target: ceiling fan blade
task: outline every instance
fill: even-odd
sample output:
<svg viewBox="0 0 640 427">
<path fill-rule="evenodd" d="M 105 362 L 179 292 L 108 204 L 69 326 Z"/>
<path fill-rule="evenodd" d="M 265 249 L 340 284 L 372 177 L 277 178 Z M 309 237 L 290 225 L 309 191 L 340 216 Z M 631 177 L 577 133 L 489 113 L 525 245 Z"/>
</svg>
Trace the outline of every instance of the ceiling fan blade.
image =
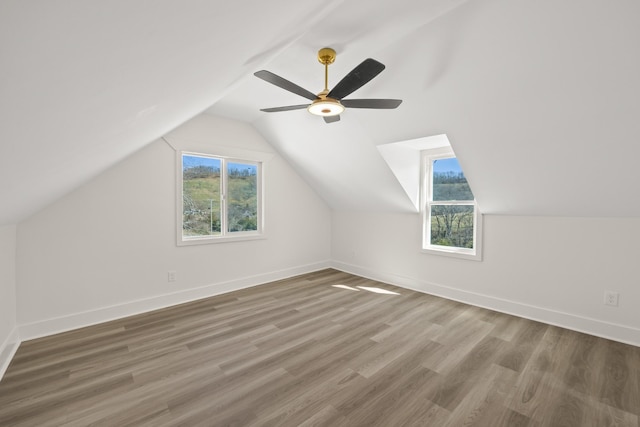
<svg viewBox="0 0 640 427">
<path fill-rule="evenodd" d="M 359 108 L 382 109 L 394 109 L 398 107 L 402 102 L 402 100 L 392 99 L 352 99 L 348 100 L 342 100 L 340 101 L 342 105 L 348 108 Z"/>
<path fill-rule="evenodd" d="M 336 116 L 325 116 L 323 117 L 325 122 L 327 123 L 331 123 L 335 122 L 340 121 L 340 116 L 338 115 L 334 115 Z"/>
<path fill-rule="evenodd" d="M 267 112 L 277 112 L 288 111 L 293 110 L 304 109 L 308 107 L 308 103 L 304 105 L 295 105 L 289 106 L 277 107 L 261 109 L 260 111 Z"/>
<path fill-rule="evenodd" d="M 385 69 L 385 66 L 381 63 L 373 59 L 368 58 L 355 68 L 348 74 L 329 92 L 327 96 L 336 99 L 340 100 L 361 87 L 372 79 Z"/>
<path fill-rule="evenodd" d="M 296 94 L 306 98 L 312 101 L 318 98 L 315 94 L 275 74 L 265 70 L 261 70 L 254 73 L 255 76 L 272 84 L 288 91 Z"/>
</svg>

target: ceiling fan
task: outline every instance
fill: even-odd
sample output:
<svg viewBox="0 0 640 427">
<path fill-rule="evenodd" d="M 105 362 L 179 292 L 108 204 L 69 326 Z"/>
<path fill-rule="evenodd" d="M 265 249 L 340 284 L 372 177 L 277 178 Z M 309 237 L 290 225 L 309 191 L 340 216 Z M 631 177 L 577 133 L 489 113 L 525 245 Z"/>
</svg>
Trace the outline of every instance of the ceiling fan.
<svg viewBox="0 0 640 427">
<path fill-rule="evenodd" d="M 328 65 L 334 62 L 336 58 L 336 51 L 330 48 L 323 48 L 318 51 L 318 61 L 325 66 L 325 88 L 317 95 L 277 75 L 265 70 L 254 73 L 255 76 L 281 88 L 311 100 L 311 104 L 294 105 L 261 109 L 265 112 L 277 112 L 294 110 L 306 108 L 312 114 L 322 116 L 327 123 L 340 121 L 340 114 L 347 108 L 390 109 L 395 109 L 401 104 L 402 100 L 392 99 L 343 99 L 370 81 L 386 68 L 383 64 L 371 58 L 365 60 L 344 77 L 333 89 L 328 90 Z"/>
</svg>

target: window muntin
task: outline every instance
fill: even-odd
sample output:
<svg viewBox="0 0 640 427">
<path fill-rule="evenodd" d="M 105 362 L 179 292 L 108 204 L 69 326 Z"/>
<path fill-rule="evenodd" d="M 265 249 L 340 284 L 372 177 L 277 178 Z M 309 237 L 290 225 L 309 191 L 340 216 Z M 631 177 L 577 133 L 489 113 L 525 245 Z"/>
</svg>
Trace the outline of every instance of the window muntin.
<svg viewBox="0 0 640 427">
<path fill-rule="evenodd" d="M 423 153 L 423 197 L 425 201 L 423 205 L 423 249 L 428 252 L 451 255 L 473 259 L 480 259 L 479 239 L 480 235 L 480 217 L 472 191 L 456 158 L 451 150 L 428 150 Z"/>
<path fill-rule="evenodd" d="M 181 195 L 180 207 L 181 227 L 179 234 L 179 243 L 198 243 L 219 241 L 260 235 L 262 231 L 261 162 L 226 158 L 196 153 L 182 153 L 180 181 Z"/>
</svg>

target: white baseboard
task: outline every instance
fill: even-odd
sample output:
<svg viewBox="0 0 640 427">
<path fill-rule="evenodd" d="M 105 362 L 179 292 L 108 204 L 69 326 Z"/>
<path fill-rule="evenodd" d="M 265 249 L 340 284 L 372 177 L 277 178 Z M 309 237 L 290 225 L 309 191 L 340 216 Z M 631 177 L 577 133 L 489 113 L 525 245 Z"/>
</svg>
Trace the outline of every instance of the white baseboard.
<svg viewBox="0 0 640 427">
<path fill-rule="evenodd" d="M 564 328 L 640 347 L 640 329 L 595 319 L 549 309 L 462 290 L 449 287 L 422 280 L 386 272 L 382 272 L 338 261 L 332 261 L 331 267 L 342 271 L 378 281 L 468 304 Z"/>
<path fill-rule="evenodd" d="M 19 334 L 23 341 L 51 335 L 79 328 L 147 312 L 238 290 L 324 269 L 330 267 L 330 261 L 326 261 L 240 278 L 229 281 L 216 283 L 201 287 L 183 290 L 175 293 L 160 295 L 140 300 L 132 301 L 121 304 L 44 320 L 27 324 L 19 325 Z"/>
<path fill-rule="evenodd" d="M 21 342 L 18 331 L 18 328 L 14 328 L 9 335 L 1 345 L 0 343 L 0 380 L 1 380 L 8 367 L 18 348 Z"/>
</svg>

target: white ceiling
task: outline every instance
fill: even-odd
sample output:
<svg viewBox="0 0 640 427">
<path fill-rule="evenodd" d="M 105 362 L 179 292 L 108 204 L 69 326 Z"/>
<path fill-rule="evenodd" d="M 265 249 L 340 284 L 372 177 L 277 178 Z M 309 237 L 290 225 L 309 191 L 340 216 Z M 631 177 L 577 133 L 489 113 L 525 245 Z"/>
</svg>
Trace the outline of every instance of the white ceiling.
<svg viewBox="0 0 640 427">
<path fill-rule="evenodd" d="M 640 129 L 640 3 L 635 0 L 566 0 L 562 1 L 462 0 L 329 1 L 320 3 L 283 0 L 264 2 L 147 1 L 113 0 L 109 2 L 8 0 L 0 1 L 0 199 L 0 224 L 16 223 L 202 111 L 251 122 L 334 209 L 414 210 L 413 205 L 376 149 L 376 145 L 447 133 L 484 212 L 503 214 L 591 216 L 640 216 L 640 168 L 636 168 Z M 330 87 L 365 58 L 372 57 L 388 66 L 384 72 L 350 97 L 403 98 L 398 110 L 347 110 L 339 123 L 328 124 L 302 110 L 268 114 L 258 108 L 305 103 L 304 99 L 253 77 L 253 72 L 265 68 L 316 93 L 323 87 L 323 70 L 314 55 L 324 45 L 335 48 L 339 57 L 329 69 Z"/>
</svg>

